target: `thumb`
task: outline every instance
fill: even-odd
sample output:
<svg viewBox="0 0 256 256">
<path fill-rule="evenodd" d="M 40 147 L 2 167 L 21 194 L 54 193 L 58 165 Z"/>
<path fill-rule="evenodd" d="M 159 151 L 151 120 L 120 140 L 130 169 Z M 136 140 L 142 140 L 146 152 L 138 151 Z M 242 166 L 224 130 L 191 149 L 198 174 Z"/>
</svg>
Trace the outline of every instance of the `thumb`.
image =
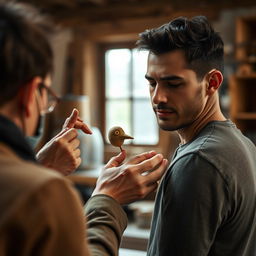
<svg viewBox="0 0 256 256">
<path fill-rule="evenodd" d="M 125 160 L 126 156 L 126 151 L 124 150 L 122 150 L 121 153 L 120 153 L 116 156 L 112 157 L 105 166 L 105 170 L 107 168 L 117 167 L 117 166 L 121 165 L 121 163 Z"/>
<path fill-rule="evenodd" d="M 63 129 L 68 128 L 74 128 L 76 122 L 78 118 L 79 112 L 78 110 L 74 108 L 71 114 L 66 120 L 63 126 Z"/>
</svg>

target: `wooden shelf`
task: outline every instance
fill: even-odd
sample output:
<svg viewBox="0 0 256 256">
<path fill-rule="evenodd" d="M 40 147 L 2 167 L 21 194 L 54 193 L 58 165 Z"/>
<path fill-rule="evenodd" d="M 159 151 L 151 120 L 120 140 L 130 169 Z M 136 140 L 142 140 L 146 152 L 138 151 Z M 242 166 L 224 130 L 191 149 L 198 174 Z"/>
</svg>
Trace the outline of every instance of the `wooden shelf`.
<svg viewBox="0 0 256 256">
<path fill-rule="evenodd" d="M 255 52 L 255 46 L 256 36 L 255 32 L 256 26 L 256 16 L 249 16 L 245 17 L 240 17 L 237 19 L 236 26 L 236 42 L 237 48 L 236 53 L 236 57 L 238 61 L 248 60 L 249 56 L 254 56 Z"/>
<path fill-rule="evenodd" d="M 256 73 L 255 69 L 256 63 L 255 59 L 256 51 L 256 35 L 255 31 L 256 27 L 256 16 L 250 17 L 238 17 L 236 25 L 236 59 L 239 65 L 238 68 L 237 73 L 229 78 L 229 87 L 231 100 L 230 107 L 230 117 L 241 131 L 245 134 L 252 133 L 256 133 L 256 102 L 255 98 L 256 92 Z"/>
</svg>

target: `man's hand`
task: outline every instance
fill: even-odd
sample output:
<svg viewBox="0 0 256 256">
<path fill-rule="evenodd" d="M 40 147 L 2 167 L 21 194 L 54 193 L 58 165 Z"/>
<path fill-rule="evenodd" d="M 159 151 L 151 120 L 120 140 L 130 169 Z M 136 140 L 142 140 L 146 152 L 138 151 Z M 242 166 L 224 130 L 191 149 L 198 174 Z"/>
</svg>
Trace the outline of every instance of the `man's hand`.
<svg viewBox="0 0 256 256">
<path fill-rule="evenodd" d="M 112 158 L 106 165 L 103 169 L 97 181 L 96 187 L 92 195 L 101 194 L 105 194 L 110 196 L 121 204 L 126 204 L 144 198 L 148 194 L 156 189 L 159 181 L 163 175 L 166 169 L 168 161 L 160 154 L 156 154 L 155 152 L 149 152 L 138 155 L 127 161 L 126 163 L 122 164 L 126 156 L 126 152 L 122 151 L 120 154 Z"/>
<path fill-rule="evenodd" d="M 79 111 L 77 109 L 73 109 L 72 113 L 71 114 L 65 121 L 62 129 L 71 128 L 79 129 L 83 131 L 84 133 L 88 134 L 92 134 L 92 132 L 89 128 L 83 121 L 79 116 Z"/>
<path fill-rule="evenodd" d="M 58 171 L 64 175 L 68 175 L 74 171 L 81 163 L 80 152 L 79 146 L 80 142 L 77 137 L 78 133 L 75 129 L 81 129 L 85 133 L 92 134 L 91 130 L 88 127 L 79 117 L 79 113 L 77 109 L 74 109 L 71 114 L 66 120 L 63 126 L 63 130 L 48 142 L 37 154 L 37 160 L 43 165 L 47 167 L 52 168 Z"/>
</svg>

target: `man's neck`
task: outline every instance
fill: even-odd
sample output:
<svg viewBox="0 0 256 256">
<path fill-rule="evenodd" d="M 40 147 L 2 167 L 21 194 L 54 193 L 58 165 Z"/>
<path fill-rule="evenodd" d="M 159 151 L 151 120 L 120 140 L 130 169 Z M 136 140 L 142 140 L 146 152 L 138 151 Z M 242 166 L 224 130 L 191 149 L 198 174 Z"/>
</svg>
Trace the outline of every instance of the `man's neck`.
<svg viewBox="0 0 256 256">
<path fill-rule="evenodd" d="M 219 108 L 216 110 L 211 109 L 204 114 L 200 115 L 194 122 L 187 127 L 181 129 L 177 131 L 181 141 L 181 144 L 185 144 L 191 141 L 209 122 L 214 121 L 225 121 L 226 119 Z"/>
</svg>

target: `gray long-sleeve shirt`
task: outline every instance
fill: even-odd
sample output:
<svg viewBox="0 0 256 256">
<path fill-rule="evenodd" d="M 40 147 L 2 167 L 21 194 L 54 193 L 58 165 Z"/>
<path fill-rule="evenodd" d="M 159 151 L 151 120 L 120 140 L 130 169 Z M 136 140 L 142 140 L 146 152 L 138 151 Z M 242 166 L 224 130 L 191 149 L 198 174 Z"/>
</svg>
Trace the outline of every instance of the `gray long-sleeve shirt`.
<svg viewBox="0 0 256 256">
<path fill-rule="evenodd" d="M 168 171 L 163 179 L 157 195 L 148 251 L 148 256 L 203 256 L 207 255 L 216 256 L 256 256 L 256 149 L 252 142 L 242 135 L 230 120 L 222 122 L 211 122 L 190 142 L 178 148 Z"/>
</svg>

